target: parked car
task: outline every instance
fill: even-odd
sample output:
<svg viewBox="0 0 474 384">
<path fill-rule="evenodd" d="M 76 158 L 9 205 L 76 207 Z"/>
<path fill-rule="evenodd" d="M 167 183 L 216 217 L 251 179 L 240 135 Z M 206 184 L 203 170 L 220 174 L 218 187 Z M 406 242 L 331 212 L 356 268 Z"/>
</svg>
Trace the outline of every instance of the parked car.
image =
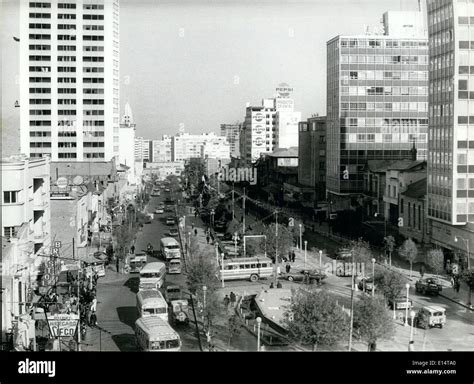
<svg viewBox="0 0 474 384">
<path fill-rule="evenodd" d="M 441 328 L 446 324 L 446 309 L 442 307 L 438 306 L 426 306 L 419 310 L 414 319 L 414 326 L 425 329 L 430 328 L 437 326 Z"/>
<path fill-rule="evenodd" d="M 177 228 L 171 228 L 169 232 L 169 235 L 175 237 L 173 236 L 178 236 L 179 234 L 179 233 Z"/>
<path fill-rule="evenodd" d="M 144 223 L 146 224 L 150 224 L 152 221 L 152 220 L 148 214 L 144 219 Z"/>
<path fill-rule="evenodd" d="M 175 219 L 172 217 L 167 217 L 166 220 L 166 225 L 174 225 L 175 223 Z"/>
<path fill-rule="evenodd" d="M 341 249 L 340 247 L 336 253 L 336 259 L 345 260 L 350 260 L 352 256 L 352 253 L 350 249 L 346 247 L 342 247 Z"/>
<path fill-rule="evenodd" d="M 425 294 L 438 295 L 442 290 L 442 286 L 436 279 L 432 278 L 422 278 L 417 281 L 415 285 L 416 292 L 419 293 Z"/>
<path fill-rule="evenodd" d="M 388 302 L 390 309 L 394 309 L 396 310 L 401 309 L 406 310 L 407 306 L 407 298 L 402 296 L 401 296 L 394 299 L 389 299 Z M 413 302 L 409 297 L 408 302 L 408 307 L 409 311 L 413 306 Z"/>
<path fill-rule="evenodd" d="M 174 300 L 178 300 L 182 299 L 182 292 L 180 287 L 176 285 L 170 285 L 165 288 L 164 296 L 165 300 L 169 303 Z"/>
<path fill-rule="evenodd" d="M 315 282 L 319 283 L 327 277 L 325 273 L 317 270 L 301 270 L 297 271 L 288 273 L 284 272 L 280 274 L 279 278 L 284 279 L 289 281 L 304 282 L 309 282 L 307 283 Z"/>
<path fill-rule="evenodd" d="M 164 209 L 162 208 L 156 208 L 155 210 L 155 214 L 162 214 L 164 213 Z"/>
<path fill-rule="evenodd" d="M 365 291 L 371 291 L 376 288 L 372 277 L 366 277 L 362 279 L 361 279 L 358 284 L 358 289 L 362 291 L 364 290 L 364 283 L 365 285 Z"/>
</svg>

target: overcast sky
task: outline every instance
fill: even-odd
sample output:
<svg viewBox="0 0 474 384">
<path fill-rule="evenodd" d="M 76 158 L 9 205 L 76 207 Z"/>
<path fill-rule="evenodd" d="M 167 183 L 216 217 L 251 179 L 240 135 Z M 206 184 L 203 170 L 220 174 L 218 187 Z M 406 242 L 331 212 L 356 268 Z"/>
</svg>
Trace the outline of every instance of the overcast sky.
<svg viewBox="0 0 474 384">
<path fill-rule="evenodd" d="M 277 83 L 286 82 L 294 88 L 295 109 L 302 112 L 303 120 L 314 113 L 326 114 L 326 41 L 339 34 L 362 34 L 364 25 L 378 26 L 383 13 L 388 10 L 417 10 L 418 0 L 368 0 L 356 1 L 334 0 L 280 1 L 177 1 L 173 2 L 120 0 L 120 34 L 121 114 L 126 101 L 130 102 L 137 125 L 137 134 L 152 139 L 160 138 L 162 134 L 175 134 L 182 123 L 188 133 L 219 131 L 220 124 L 243 120 L 246 102 L 258 105 L 263 97 L 273 97 Z M 18 73 L 17 43 L 13 42 L 12 35 L 18 35 L 18 6 L 16 1 L 8 0 L 3 4 L 2 21 L 2 102 L 3 122 L 2 137 L 14 134 L 19 110 L 12 107 L 19 94 L 14 75 Z"/>
</svg>

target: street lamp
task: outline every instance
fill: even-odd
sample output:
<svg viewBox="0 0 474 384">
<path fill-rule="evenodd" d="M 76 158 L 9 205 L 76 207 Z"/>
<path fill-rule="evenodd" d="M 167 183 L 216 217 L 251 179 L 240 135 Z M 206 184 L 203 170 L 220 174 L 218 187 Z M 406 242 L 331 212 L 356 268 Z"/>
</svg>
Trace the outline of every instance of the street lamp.
<svg viewBox="0 0 474 384">
<path fill-rule="evenodd" d="M 459 239 L 463 240 L 463 241 L 465 244 L 467 252 L 467 267 L 469 272 L 471 272 L 470 263 L 470 258 L 469 243 L 469 239 L 466 239 L 460 236 L 455 236 L 454 241 L 457 242 L 458 242 Z M 467 304 L 472 310 L 471 291 L 471 287 L 468 283 L 468 300 Z"/>
<path fill-rule="evenodd" d="M 203 292 L 203 313 L 202 317 L 203 325 L 203 327 L 205 323 L 204 321 L 205 317 L 206 301 L 206 296 L 207 286 L 204 285 L 202 288 Z"/>
<path fill-rule="evenodd" d="M 414 323 L 415 311 L 411 310 L 410 315 L 411 320 L 410 339 L 408 351 L 413 351 L 413 343 L 414 345 L 413 335 Z"/>
<path fill-rule="evenodd" d="M 323 251 L 321 250 L 319 250 L 319 261 L 320 269 L 322 269 L 322 257 Z"/>
<path fill-rule="evenodd" d="M 302 225 L 300 222 L 299 226 L 300 240 L 300 250 L 302 250 Z"/>
<path fill-rule="evenodd" d="M 222 284 L 222 288 L 226 287 L 225 286 L 224 277 L 224 253 L 221 253 L 221 274 Z"/>
<path fill-rule="evenodd" d="M 372 290 L 372 297 L 374 297 L 375 289 L 375 265 L 376 259 L 374 258 L 372 258 Z"/>
<path fill-rule="evenodd" d="M 404 326 L 408 326 L 408 317 L 409 299 L 409 292 L 410 284 L 408 283 L 407 282 L 405 286 L 406 288 L 406 310 Z M 395 306 L 395 303 L 394 304 Z"/>
<path fill-rule="evenodd" d="M 256 319 L 257 323 L 257 350 L 259 353 L 260 349 L 260 329 L 262 320 L 261 317 L 257 317 Z"/>
<path fill-rule="evenodd" d="M 305 247 L 304 252 L 304 269 L 306 269 L 307 257 L 307 245 L 308 241 L 305 240 L 304 243 Z"/>
<path fill-rule="evenodd" d="M 387 235 L 386 226 L 386 221 L 385 216 L 383 216 L 384 224 L 384 237 L 388 236 Z M 374 217 L 377 217 L 382 216 L 380 213 L 376 213 L 375 212 Z"/>
</svg>

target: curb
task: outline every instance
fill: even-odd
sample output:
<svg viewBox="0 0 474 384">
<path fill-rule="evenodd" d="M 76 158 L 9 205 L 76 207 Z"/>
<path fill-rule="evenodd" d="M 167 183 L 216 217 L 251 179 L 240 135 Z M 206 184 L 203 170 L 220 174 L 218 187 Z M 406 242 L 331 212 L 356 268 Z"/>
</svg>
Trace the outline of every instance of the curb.
<svg viewBox="0 0 474 384">
<path fill-rule="evenodd" d="M 458 304 L 459 305 L 466 308 L 471 311 L 474 311 L 474 307 L 469 307 L 468 305 L 458 301 L 452 298 L 441 293 L 439 293 L 439 296 L 443 297 L 448 300 Z"/>
</svg>

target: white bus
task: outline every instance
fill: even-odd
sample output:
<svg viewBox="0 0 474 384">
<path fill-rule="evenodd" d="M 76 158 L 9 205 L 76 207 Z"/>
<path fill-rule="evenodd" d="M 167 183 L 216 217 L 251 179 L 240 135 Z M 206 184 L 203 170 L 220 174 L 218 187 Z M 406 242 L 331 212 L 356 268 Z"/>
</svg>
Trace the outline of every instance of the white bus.
<svg viewBox="0 0 474 384">
<path fill-rule="evenodd" d="M 171 259 L 175 258 L 179 258 L 181 257 L 181 253 L 180 246 L 178 242 L 175 238 L 171 237 L 165 237 L 161 239 L 160 244 L 162 255 L 167 262 Z"/>
<path fill-rule="evenodd" d="M 156 290 L 144 290 L 138 292 L 136 296 L 137 302 L 137 309 L 140 317 L 144 317 L 155 316 L 159 317 L 166 321 L 169 321 L 168 314 L 168 305 L 166 301 L 160 291 Z"/>
<path fill-rule="evenodd" d="M 181 347 L 181 342 L 179 334 L 169 325 L 169 323 L 158 317 L 142 317 L 137 320 L 135 324 L 135 331 L 138 349 L 145 351 L 180 351 Z"/>
<path fill-rule="evenodd" d="M 139 290 L 141 290 L 145 287 L 153 286 L 157 289 L 161 288 L 164 282 L 166 273 L 166 267 L 165 263 L 161 262 L 153 262 L 145 265 L 140 271 Z"/>
<path fill-rule="evenodd" d="M 220 262 L 218 276 L 221 281 L 222 277 L 226 280 L 248 280 L 255 282 L 262 278 L 267 278 L 274 275 L 274 269 L 271 260 L 265 257 L 252 257 L 248 258 L 241 258 L 225 259 L 223 268 Z"/>
</svg>

